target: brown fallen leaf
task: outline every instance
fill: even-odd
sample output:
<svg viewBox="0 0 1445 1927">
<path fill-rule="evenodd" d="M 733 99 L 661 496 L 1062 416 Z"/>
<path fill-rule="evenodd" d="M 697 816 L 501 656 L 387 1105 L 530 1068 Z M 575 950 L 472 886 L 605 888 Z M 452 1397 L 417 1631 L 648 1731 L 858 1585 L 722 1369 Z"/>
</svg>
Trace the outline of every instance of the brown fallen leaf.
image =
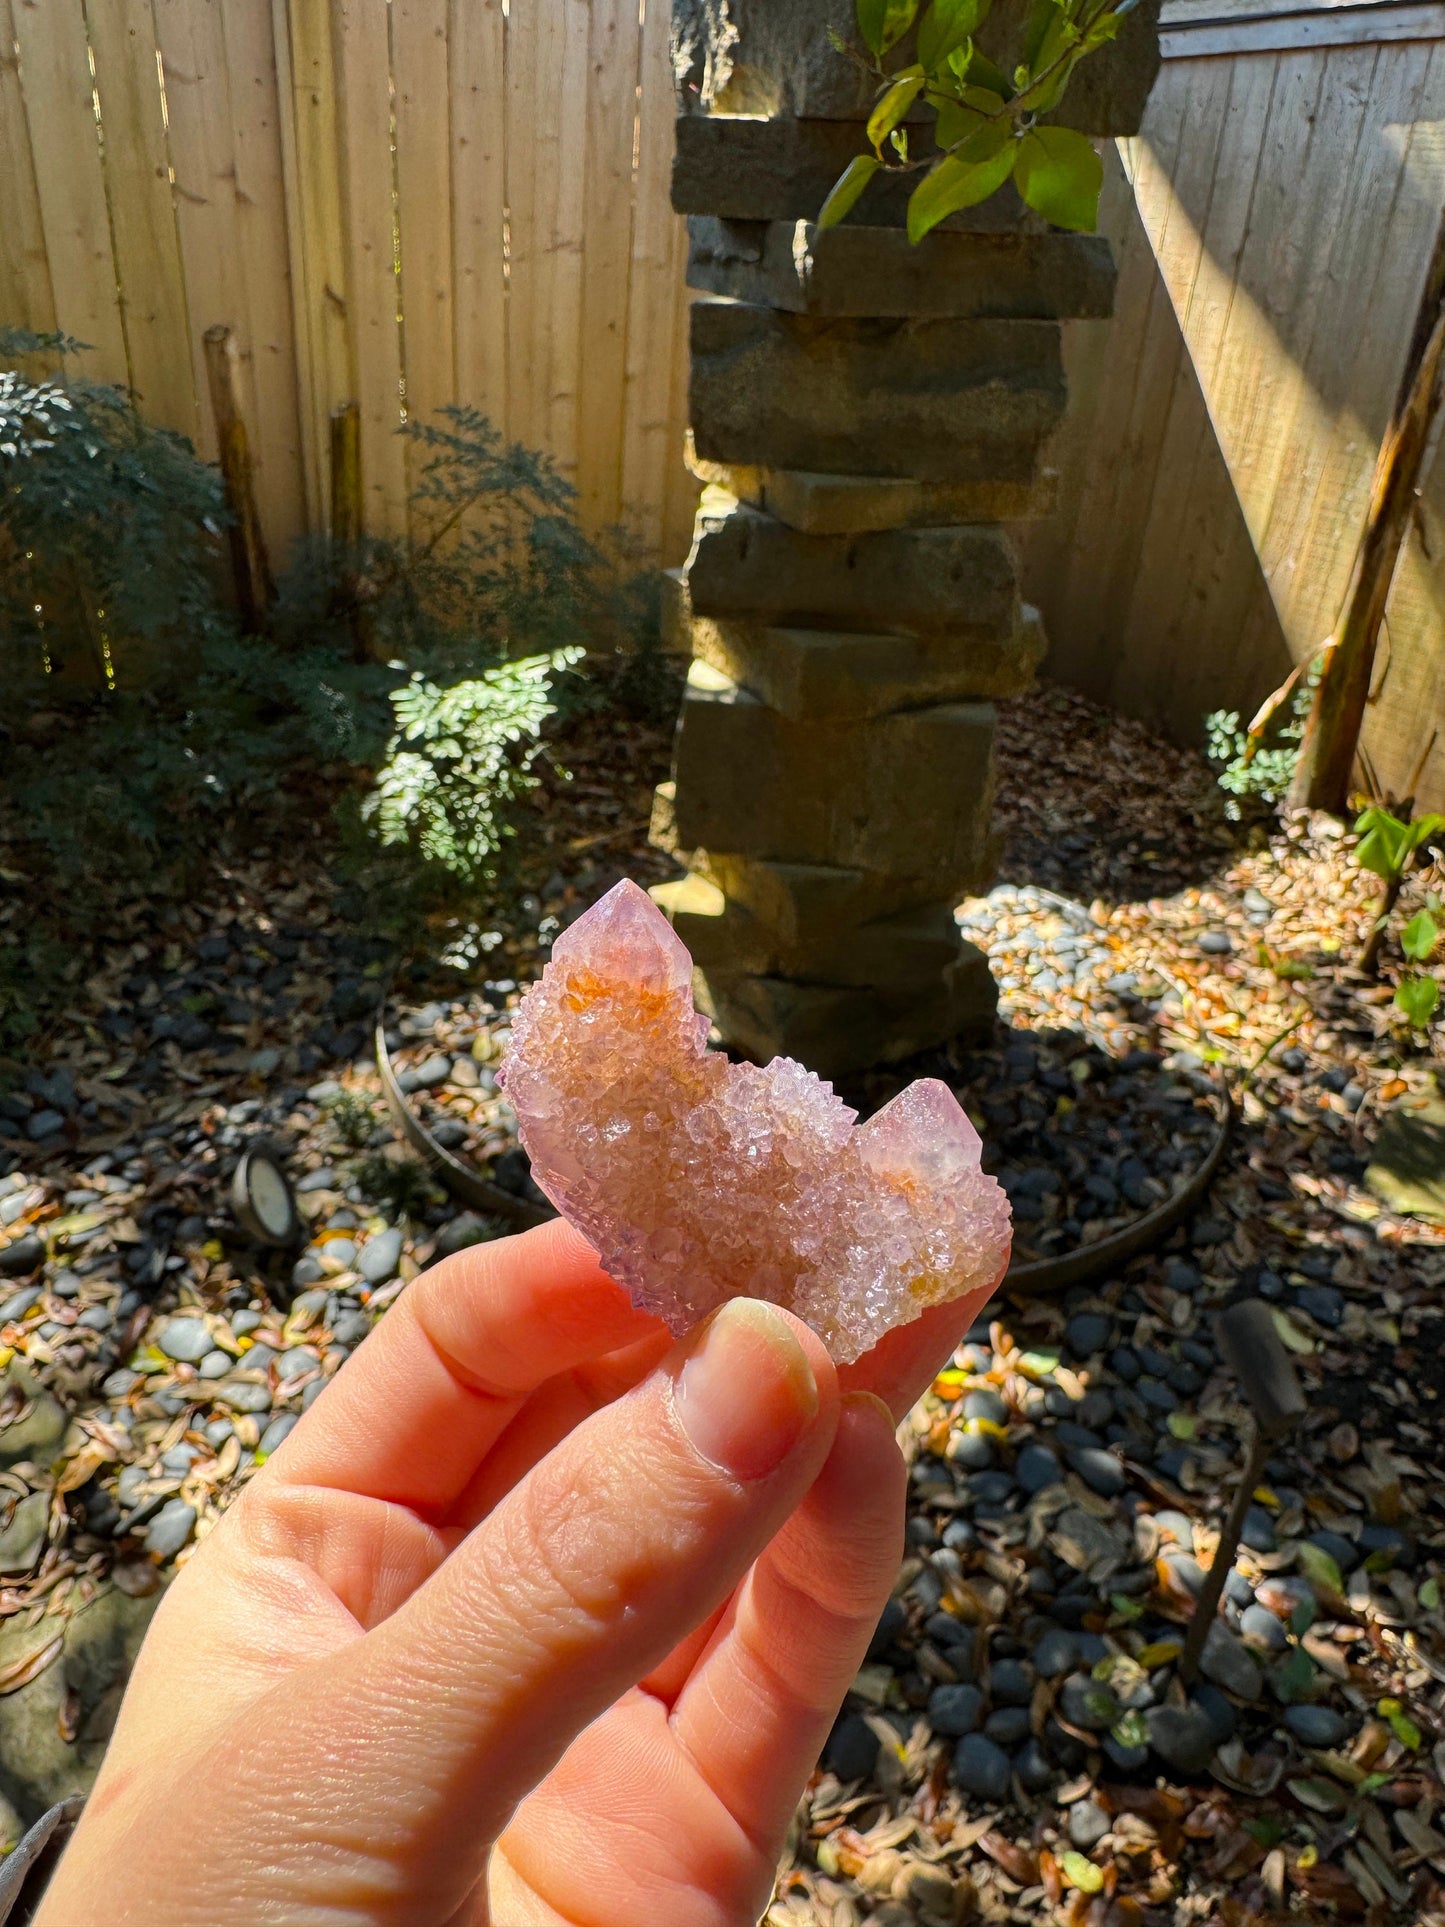
<svg viewBox="0 0 1445 1927">
<path fill-rule="evenodd" d="M 978 1845 L 1009 1877 L 1024 1887 L 1035 1885 L 1039 1877 L 1038 1863 L 1032 1853 L 1010 1841 L 996 1829 L 991 1829 L 979 1838 Z"/>
<path fill-rule="evenodd" d="M 65 1637 L 61 1632 L 33 1652 L 22 1656 L 0 1671 L 0 1695 L 7 1695 L 18 1690 L 40 1676 L 61 1653 Z"/>
</svg>

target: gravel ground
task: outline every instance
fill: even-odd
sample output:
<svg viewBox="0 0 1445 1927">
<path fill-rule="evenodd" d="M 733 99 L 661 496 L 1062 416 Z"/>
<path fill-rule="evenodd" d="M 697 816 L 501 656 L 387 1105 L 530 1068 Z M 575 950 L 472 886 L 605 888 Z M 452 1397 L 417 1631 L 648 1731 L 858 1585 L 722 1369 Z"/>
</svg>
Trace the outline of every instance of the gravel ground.
<svg viewBox="0 0 1445 1927">
<path fill-rule="evenodd" d="M 1204 766 L 1064 691 L 1006 707 L 1001 734 L 1002 884 L 960 916 L 994 958 L 1003 998 L 995 1039 L 905 1068 L 947 1075 L 979 1121 L 1034 1258 L 1100 1239 L 1185 1182 L 1210 1133 L 1209 1093 L 1228 1083 L 1238 1118 L 1226 1161 L 1204 1205 L 1163 1247 L 1056 1299 L 1001 1296 L 904 1427 L 914 1498 L 898 1586 L 799 1813 L 769 1927 L 1052 1920 L 1084 1924 L 1362 1920 L 1370 1927 L 1445 1917 L 1445 1642 L 1440 1424 L 1445 1231 L 1389 1212 L 1364 1181 L 1379 1123 L 1437 1096 L 1431 1057 L 1390 1012 L 1388 990 L 1353 975 L 1374 891 L 1333 823 L 1296 821 L 1249 849 L 1231 841 Z M 318 843 L 219 877 L 204 902 L 119 906 L 113 944 L 76 988 L 71 1013 L 0 1075 L 0 1348 L 0 1783 L 5 1828 L 95 1771 L 123 1670 L 157 1590 L 419 1267 L 499 1227 L 450 1204 L 394 1139 L 366 1051 L 366 1025 L 393 960 L 351 925 Z M 553 934 L 625 872 L 649 880 L 664 867 L 642 840 L 665 739 L 607 724 L 570 746 L 511 916 L 437 933 L 459 971 L 412 969 L 387 1020 L 402 1079 L 435 1130 L 520 1197 L 531 1185 L 494 1078 L 511 1008 Z M 1273 1457 L 1255 1499 L 1200 1687 L 1186 1693 L 1174 1662 L 1237 1473 L 1248 1421 L 1213 1341 L 1212 1314 L 1246 1294 L 1267 1299 L 1310 1395 L 1309 1418 Z M 235 1234 L 223 1192 L 238 1150 L 263 1135 L 285 1153 L 308 1226 L 302 1255 L 264 1260 Z M 897 1086 L 893 1074 L 864 1080 L 852 1100 L 876 1105 Z"/>
</svg>

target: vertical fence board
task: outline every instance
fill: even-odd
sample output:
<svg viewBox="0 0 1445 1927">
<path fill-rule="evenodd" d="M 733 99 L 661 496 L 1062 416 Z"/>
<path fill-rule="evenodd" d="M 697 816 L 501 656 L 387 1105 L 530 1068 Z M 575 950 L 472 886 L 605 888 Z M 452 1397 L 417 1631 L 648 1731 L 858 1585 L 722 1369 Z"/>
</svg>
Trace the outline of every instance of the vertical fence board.
<svg viewBox="0 0 1445 1927">
<path fill-rule="evenodd" d="M 633 210 L 633 153 L 637 105 L 640 30 L 638 0 L 593 0 L 590 24 L 590 72 L 586 106 L 585 263 L 581 331 L 578 485 L 581 514 L 590 529 L 607 528 L 619 522 L 622 508 L 622 449 Z"/>
<path fill-rule="evenodd" d="M 454 349 L 458 400 L 481 411 L 504 437 L 507 432 L 507 298 L 503 244 L 506 207 L 505 161 L 507 134 L 506 102 L 505 23 L 501 0 L 453 0 L 448 32 L 450 100 L 452 241 L 454 284 Z"/>
<path fill-rule="evenodd" d="M 83 372 L 93 379 L 124 385 L 129 379 L 95 116 L 82 0 L 52 0 L 44 9 L 22 4 L 12 10 L 35 163 L 35 177 L 58 329 L 90 345 L 92 352 L 83 359 Z"/>
<path fill-rule="evenodd" d="M 22 327 L 38 332 L 54 331 L 56 319 L 27 113 L 15 40 L 10 0 L 0 0 L 0 182 L 4 182 L 4 207 L 0 225 L 0 327 Z"/>
<path fill-rule="evenodd" d="M 642 540 L 656 542 L 666 514 L 669 463 L 679 455 L 682 423 L 674 416 L 672 382 L 677 324 L 673 292 L 683 280 L 686 229 L 670 205 L 670 178 L 674 139 L 675 109 L 666 0 L 647 0 L 643 31 L 638 151 L 627 338 L 623 457 L 623 509 Z"/>
<path fill-rule="evenodd" d="M 272 0 L 273 36 L 280 100 L 282 158 L 309 526 L 319 533 L 331 528 L 328 475 L 332 412 L 354 397 L 355 382 L 349 325 L 349 299 L 331 0 Z"/>
<path fill-rule="evenodd" d="M 169 174 L 169 160 L 158 68 L 154 17 L 150 0 L 89 0 L 87 10 L 103 139 L 103 161 L 126 346 L 133 383 L 150 418 L 194 439 L 200 431 L 200 401 L 191 358 L 185 288 Z"/>
<path fill-rule="evenodd" d="M 345 192 L 345 229 L 360 429 L 365 527 L 373 534 L 401 534 L 406 518 L 405 448 L 401 433 L 401 373 L 391 144 L 390 59 L 386 10 L 370 0 L 335 0 L 337 83 Z"/>
<path fill-rule="evenodd" d="M 406 409 L 412 420 L 428 421 L 458 398 L 454 354 L 448 0 L 394 0 L 392 15 L 401 297 Z M 425 451 L 407 446 L 408 480 L 414 486 Z"/>
<path fill-rule="evenodd" d="M 283 564 L 288 547 L 307 527 L 301 400 L 293 322 L 294 298 L 288 240 L 278 65 L 269 10 L 252 0 L 221 0 L 235 173 L 232 183 L 238 251 L 248 304 L 249 332 L 246 344 L 258 406 L 251 428 L 261 515 L 274 563 Z"/>
</svg>

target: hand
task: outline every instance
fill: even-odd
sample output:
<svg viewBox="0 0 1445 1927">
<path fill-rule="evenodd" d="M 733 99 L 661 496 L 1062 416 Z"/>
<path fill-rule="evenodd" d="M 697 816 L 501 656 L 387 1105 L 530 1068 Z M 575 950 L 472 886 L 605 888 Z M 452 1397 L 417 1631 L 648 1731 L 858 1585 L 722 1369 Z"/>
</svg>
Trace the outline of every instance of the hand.
<svg viewBox="0 0 1445 1927">
<path fill-rule="evenodd" d="M 794 1806 L 897 1575 L 906 1482 L 892 1427 L 954 1347 L 986 1294 L 937 1308 L 840 1373 L 807 1327 L 773 1308 L 740 1300 L 680 1344 L 628 1302 L 575 1232 L 558 1223 L 453 1257 L 415 1281 L 176 1577 L 146 1638 L 97 1787 L 41 1906 L 37 1927 L 252 1927 L 267 1921 L 374 1927 L 749 1927 L 764 1908 Z"/>
</svg>

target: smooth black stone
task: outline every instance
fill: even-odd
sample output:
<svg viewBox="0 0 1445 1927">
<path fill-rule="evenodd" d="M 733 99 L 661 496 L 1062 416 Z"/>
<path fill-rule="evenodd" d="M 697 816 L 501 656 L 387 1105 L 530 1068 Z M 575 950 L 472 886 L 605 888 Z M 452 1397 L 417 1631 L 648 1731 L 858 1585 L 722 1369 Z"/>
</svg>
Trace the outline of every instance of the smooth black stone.
<svg viewBox="0 0 1445 1927">
<path fill-rule="evenodd" d="M 1109 1729 L 1119 1717 L 1119 1703 L 1111 1691 L 1085 1674 L 1074 1674 L 1066 1678 L 1061 1689 L 1058 1702 L 1063 1715 L 1071 1725 L 1084 1731 L 1103 1732 Z"/>
<path fill-rule="evenodd" d="M 945 1736 L 957 1737 L 977 1731 L 982 1718 L 984 1696 L 976 1686 L 966 1683 L 938 1685 L 930 1692 L 927 1703 L 927 1718 L 934 1731 Z"/>
<path fill-rule="evenodd" d="M 997 1393 L 987 1388 L 979 1388 L 969 1393 L 964 1400 L 962 1416 L 966 1419 L 983 1419 L 999 1425 L 1006 1424 L 1009 1416 L 1007 1405 Z"/>
<path fill-rule="evenodd" d="M 1105 1498 L 1116 1497 L 1124 1490 L 1127 1482 L 1123 1468 L 1113 1454 L 1099 1448 L 1078 1448 L 1068 1454 L 1068 1464 L 1090 1488 Z"/>
<path fill-rule="evenodd" d="M 1102 1745 L 1104 1753 L 1119 1770 L 1126 1773 L 1138 1772 L 1147 1764 L 1149 1753 L 1148 1746 L 1126 1746 L 1110 1733 L 1103 1737 Z"/>
<path fill-rule="evenodd" d="M 1252 1550 L 1267 1553 L 1276 1550 L 1276 1537 L 1272 1517 L 1266 1509 L 1258 1505 L 1253 1505 L 1247 1511 L 1241 1535 L 1242 1543 Z"/>
<path fill-rule="evenodd" d="M 1030 1716 L 1027 1706 L 1006 1705 L 991 1713 L 984 1725 L 984 1732 L 988 1738 L 1005 1747 L 1014 1747 L 1020 1744 L 1028 1737 L 1030 1728 Z"/>
<path fill-rule="evenodd" d="M 867 1649 L 867 1657 L 871 1660 L 879 1657 L 896 1643 L 908 1627 L 908 1614 L 901 1600 L 891 1598 L 884 1608 Z"/>
<path fill-rule="evenodd" d="M 34 1270 L 45 1258 L 45 1246 L 41 1238 L 33 1233 L 25 1233 L 0 1250 L 0 1277 L 17 1277 Z"/>
<path fill-rule="evenodd" d="M 1152 1410 L 1166 1415 L 1178 1409 L 1178 1396 L 1167 1384 L 1158 1379 L 1146 1376 L 1139 1380 L 1137 1390 L 1139 1396 Z"/>
<path fill-rule="evenodd" d="M 1031 1699 L 1034 1681 L 1029 1669 L 1017 1659 L 1005 1659 L 994 1663 L 990 1673 L 990 1693 L 995 1706 L 1027 1707 Z"/>
<path fill-rule="evenodd" d="M 942 1537 L 944 1546 L 962 1553 L 976 1548 L 978 1544 L 978 1535 L 974 1527 L 967 1520 L 954 1520 L 944 1529 Z"/>
<path fill-rule="evenodd" d="M 1301 1704 L 1287 1707 L 1283 1715 L 1284 1723 L 1295 1738 L 1311 1748 L 1334 1748 L 1343 1739 L 1349 1730 L 1349 1722 L 1333 1708 L 1312 1704 Z"/>
<path fill-rule="evenodd" d="M 1077 1665 L 1079 1649 L 1077 1639 L 1072 1631 L 1059 1626 L 1053 1626 L 1044 1631 L 1035 1642 L 1031 1657 L 1035 1673 L 1046 1678 L 1056 1678 L 1066 1674 Z"/>
<path fill-rule="evenodd" d="M 981 1433 L 965 1432 L 958 1433 L 950 1443 L 947 1454 L 952 1463 L 962 1467 L 967 1471 L 982 1471 L 994 1466 L 996 1453 L 992 1440 Z"/>
<path fill-rule="evenodd" d="M 1235 1734 L 1237 1715 L 1233 1704 L 1223 1690 L 1211 1682 L 1201 1680 L 1193 1691 L 1191 1702 L 1208 1718 L 1216 1746 L 1222 1744 Z"/>
<path fill-rule="evenodd" d="M 1392 1526 L 1370 1522 L 1361 1527 L 1358 1537 L 1359 1551 L 1367 1557 L 1379 1553 L 1389 1553 L 1397 1564 L 1406 1565 L 1413 1563 L 1415 1546 L 1399 1529 Z"/>
<path fill-rule="evenodd" d="M 1258 1604 L 1251 1604 L 1240 1613 L 1239 1630 L 1242 1637 L 1259 1651 L 1278 1652 L 1285 1650 L 1289 1645 L 1288 1635 L 1282 1623 L 1273 1612 Z"/>
<path fill-rule="evenodd" d="M 1008 1797 L 1011 1781 L 1011 1765 L 1007 1754 L 994 1742 L 982 1734 L 972 1733 L 961 1739 L 954 1755 L 954 1779 L 960 1790 L 993 1801 L 1001 1801 Z"/>
<path fill-rule="evenodd" d="M 1093 1356 L 1107 1345 L 1112 1328 L 1110 1319 L 1098 1313 L 1083 1312 L 1070 1319 L 1065 1332 L 1066 1342 L 1076 1357 L 1083 1359 Z"/>
<path fill-rule="evenodd" d="M 1012 1757 L 1013 1772 L 1026 1791 L 1033 1793 L 1043 1792 L 1052 1785 L 1056 1777 L 1056 1772 L 1039 1740 L 1031 1738 Z"/>
<path fill-rule="evenodd" d="M 850 1782 L 864 1779 L 874 1770 L 880 1746 L 879 1738 L 861 1715 L 849 1713 L 843 1716 L 834 1727 L 823 1753 L 823 1765 L 841 1781 Z"/>
<path fill-rule="evenodd" d="M 1069 1448 L 1099 1448 L 1103 1443 L 1101 1435 L 1093 1428 L 1071 1421 L 1060 1421 L 1053 1429 L 1053 1438 L 1060 1444 Z"/>
<path fill-rule="evenodd" d="M 1030 1445 L 1019 1454 L 1015 1467 L 1015 1477 L 1024 1491 L 1032 1495 L 1060 1482 L 1063 1475 L 1058 1459 L 1052 1452 L 1039 1445 Z"/>
<path fill-rule="evenodd" d="M 1141 1345 L 1134 1348 L 1134 1353 L 1144 1373 L 1159 1378 L 1166 1377 L 1174 1364 L 1169 1355 L 1151 1346 Z"/>
<path fill-rule="evenodd" d="M 1165 1265 L 1164 1282 L 1169 1289 L 1184 1293 L 1192 1293 L 1200 1289 L 1203 1283 L 1202 1275 L 1197 1268 L 1178 1258 L 1170 1258 Z"/>
<path fill-rule="evenodd" d="M 1359 1557 L 1355 1544 L 1344 1536 L 1326 1529 L 1321 1529 L 1308 1535 L 1308 1543 L 1313 1544 L 1332 1558 L 1343 1575 L 1351 1570 Z"/>
<path fill-rule="evenodd" d="M 1141 1371 L 1139 1363 L 1133 1352 L 1126 1348 L 1120 1347 L 1110 1352 L 1107 1363 L 1112 1373 L 1126 1384 L 1131 1384 L 1139 1378 Z"/>
<path fill-rule="evenodd" d="M 1342 1293 L 1332 1286 L 1320 1285 L 1311 1285 L 1297 1289 L 1295 1301 L 1298 1306 L 1316 1321 L 1333 1329 L 1341 1324 L 1345 1311 L 1345 1301 Z"/>
<path fill-rule="evenodd" d="M 976 1502 L 991 1504 L 1002 1503 L 1014 1494 L 1014 1480 L 1011 1474 L 1001 1471 L 986 1471 L 972 1475 L 967 1482 L 967 1494 Z"/>
<path fill-rule="evenodd" d="M 1182 1774 L 1193 1775 L 1205 1772 L 1216 1748 L 1209 1717 L 1198 1707 L 1177 1708 L 1163 1706 L 1151 1708 L 1145 1716 L 1152 1750 L 1169 1766 Z"/>
</svg>

